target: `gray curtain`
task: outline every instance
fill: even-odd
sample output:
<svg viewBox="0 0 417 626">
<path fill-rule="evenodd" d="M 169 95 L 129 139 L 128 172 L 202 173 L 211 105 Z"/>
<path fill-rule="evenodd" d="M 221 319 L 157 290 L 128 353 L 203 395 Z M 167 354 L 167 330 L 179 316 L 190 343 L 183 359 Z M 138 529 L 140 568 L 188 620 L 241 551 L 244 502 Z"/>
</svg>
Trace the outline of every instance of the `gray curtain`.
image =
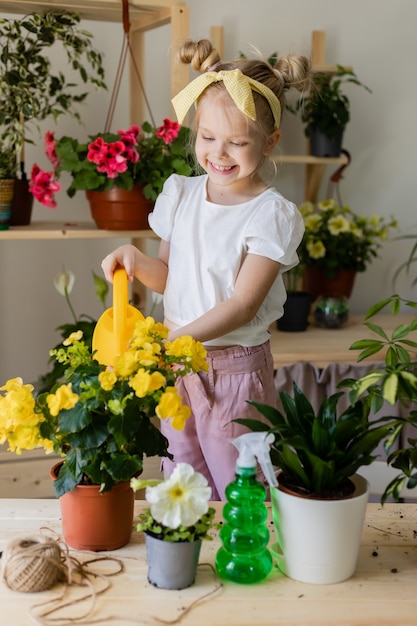
<svg viewBox="0 0 417 626">
<path fill-rule="evenodd" d="M 285 391 L 292 395 L 294 380 L 309 400 L 316 411 L 324 397 L 341 390 L 346 392 L 344 396 L 340 398 L 338 406 L 341 413 L 349 405 L 348 389 L 337 389 L 338 383 L 346 378 L 359 378 L 378 365 L 374 363 L 370 365 L 356 364 L 344 364 L 336 363 L 327 365 L 324 369 L 320 369 L 307 362 L 298 362 L 278 369 L 275 374 L 275 385 L 278 392 Z M 408 412 L 406 408 L 398 404 L 393 406 L 385 402 L 383 407 L 377 416 L 390 415 L 406 416 Z M 376 452 L 379 460 L 385 459 L 386 455 L 381 444 Z M 417 432 L 412 433 L 408 427 L 403 435 L 417 437 Z M 278 397 L 278 405 L 280 409 L 280 402 Z"/>
</svg>

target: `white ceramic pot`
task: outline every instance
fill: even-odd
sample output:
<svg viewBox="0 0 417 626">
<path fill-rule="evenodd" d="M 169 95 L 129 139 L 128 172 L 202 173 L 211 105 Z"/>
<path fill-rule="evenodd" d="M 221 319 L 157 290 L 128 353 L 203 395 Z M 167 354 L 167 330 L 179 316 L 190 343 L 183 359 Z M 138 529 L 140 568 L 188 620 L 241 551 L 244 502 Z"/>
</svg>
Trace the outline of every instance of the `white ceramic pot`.
<svg viewBox="0 0 417 626">
<path fill-rule="evenodd" d="M 318 500 L 298 497 L 281 491 L 277 488 L 271 488 L 272 511 L 277 543 L 272 546 L 273 557 L 281 571 L 288 576 L 301 582 L 323 584 L 336 583 L 347 579 L 352 576 L 355 570 L 359 551 L 361 536 L 369 493 L 369 485 L 362 476 L 355 474 L 351 479 L 355 485 L 355 491 L 352 497 L 340 500 Z"/>
</svg>

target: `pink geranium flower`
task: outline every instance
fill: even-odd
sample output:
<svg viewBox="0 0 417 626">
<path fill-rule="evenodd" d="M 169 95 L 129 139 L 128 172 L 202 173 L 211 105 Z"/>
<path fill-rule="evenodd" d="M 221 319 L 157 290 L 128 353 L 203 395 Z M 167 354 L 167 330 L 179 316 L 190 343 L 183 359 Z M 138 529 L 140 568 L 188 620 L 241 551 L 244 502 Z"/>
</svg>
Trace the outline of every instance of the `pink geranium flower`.
<svg viewBox="0 0 417 626">
<path fill-rule="evenodd" d="M 55 141 L 54 132 L 49 131 L 45 133 L 45 150 L 47 158 L 50 160 L 55 171 L 60 165 L 60 160 L 57 155 L 56 150 L 56 145 Z"/>
<path fill-rule="evenodd" d="M 172 121 L 165 117 L 163 125 L 156 130 L 156 136 L 164 140 L 165 144 L 169 144 L 173 142 L 177 137 L 180 129 L 180 125 L 176 122 Z"/>
<path fill-rule="evenodd" d="M 60 191 L 61 187 L 60 182 L 56 181 L 54 172 L 48 172 L 41 170 L 36 164 L 32 167 L 31 178 L 29 185 L 29 189 L 37 200 L 49 208 L 56 208 L 57 204 L 54 195 L 55 193 Z"/>
<path fill-rule="evenodd" d="M 56 207 L 54 193 L 60 189 L 58 180 L 62 172 L 71 173 L 72 181 L 66 193 L 72 198 L 78 190 L 100 191 L 110 190 L 115 187 L 130 190 L 136 185 L 142 187 L 145 197 L 154 201 L 161 191 L 166 179 L 173 173 L 189 176 L 192 172 L 186 153 L 186 147 L 188 139 L 188 129 L 166 118 L 162 126 L 155 128 L 145 121 L 141 126 L 133 125 L 125 130 L 101 133 L 89 137 L 89 141 L 84 143 L 67 136 L 57 140 L 54 133 L 49 131 L 45 136 L 45 149 L 47 158 L 52 164 L 54 171 L 48 172 L 41 169 L 37 164 L 33 167 L 30 188 L 36 199 L 43 204 L 52 208 Z"/>
</svg>

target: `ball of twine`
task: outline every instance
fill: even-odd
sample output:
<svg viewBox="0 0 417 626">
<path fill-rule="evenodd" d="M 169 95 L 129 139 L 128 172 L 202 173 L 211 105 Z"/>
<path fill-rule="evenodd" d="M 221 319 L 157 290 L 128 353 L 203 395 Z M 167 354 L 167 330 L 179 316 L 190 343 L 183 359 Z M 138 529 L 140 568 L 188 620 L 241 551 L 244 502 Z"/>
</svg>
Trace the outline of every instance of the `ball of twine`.
<svg viewBox="0 0 417 626">
<path fill-rule="evenodd" d="M 12 590 L 24 592 L 36 592 L 49 589 L 56 583 L 66 579 L 61 547 L 58 542 L 48 537 L 41 536 L 34 538 L 27 538 L 14 540 L 7 545 L 2 556 L 2 568 L 3 578 L 7 586 Z"/>
</svg>

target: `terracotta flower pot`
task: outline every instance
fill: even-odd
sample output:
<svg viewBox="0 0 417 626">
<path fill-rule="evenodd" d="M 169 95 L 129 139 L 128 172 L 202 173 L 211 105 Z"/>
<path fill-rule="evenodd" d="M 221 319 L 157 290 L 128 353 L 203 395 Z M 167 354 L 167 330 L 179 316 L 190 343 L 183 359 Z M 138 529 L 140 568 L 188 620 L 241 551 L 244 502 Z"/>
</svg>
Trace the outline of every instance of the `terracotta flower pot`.
<svg viewBox="0 0 417 626">
<path fill-rule="evenodd" d="M 109 491 L 101 494 L 98 485 L 79 485 L 69 492 L 59 498 L 62 522 L 62 529 L 65 542 L 74 549 L 95 551 L 110 550 L 115 550 L 125 545 L 129 542 L 133 528 L 134 504 L 134 494 L 129 482 L 123 482 L 118 484 Z M 52 467 L 50 474 L 53 479 L 57 478 L 62 461 Z"/>
<path fill-rule="evenodd" d="M 319 295 L 324 296 L 335 295 L 342 296 L 349 298 L 352 292 L 356 275 L 356 271 L 351 269 L 339 269 L 334 277 L 328 278 L 324 269 L 313 267 L 306 267 L 304 271 L 303 280 L 303 286 L 305 291 L 311 293 L 313 303 Z"/>
<path fill-rule="evenodd" d="M 90 204 L 90 208 L 93 219 L 99 229 L 114 230 L 146 230 L 149 228 L 148 221 L 148 215 L 152 211 L 154 203 L 144 197 L 141 185 L 135 185 L 131 191 L 125 190 L 116 187 L 108 191 L 99 192 L 95 191 L 86 191 L 86 195 Z"/>
</svg>

